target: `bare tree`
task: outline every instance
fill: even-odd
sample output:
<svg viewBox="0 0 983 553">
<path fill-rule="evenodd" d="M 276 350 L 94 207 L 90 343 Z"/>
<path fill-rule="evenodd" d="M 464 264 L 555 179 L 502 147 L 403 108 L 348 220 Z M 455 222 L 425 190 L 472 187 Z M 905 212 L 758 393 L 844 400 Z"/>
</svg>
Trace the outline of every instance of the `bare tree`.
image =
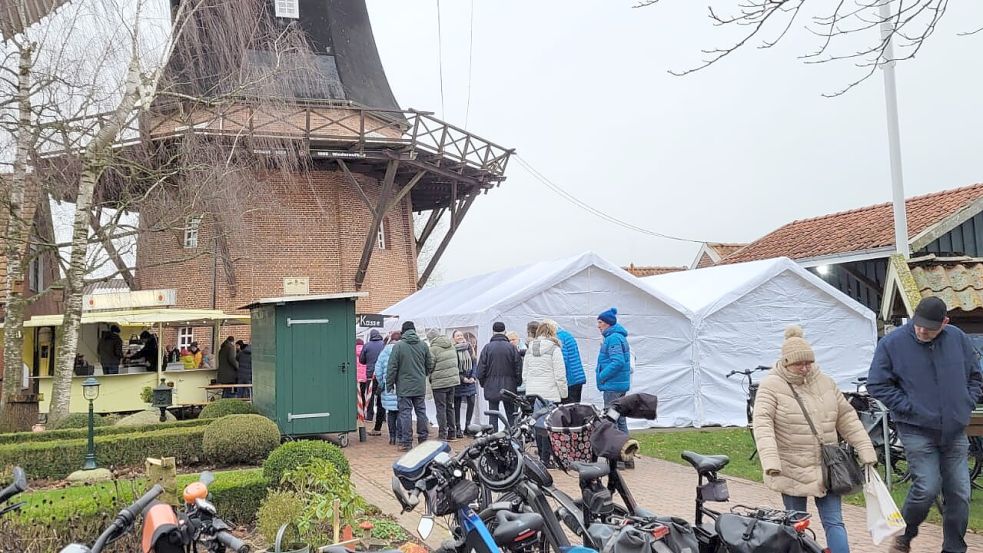
<svg viewBox="0 0 983 553">
<path fill-rule="evenodd" d="M 49 195 L 75 203 L 69 244 L 47 243 L 45 248 L 69 248 L 63 269 L 64 310 L 48 420 L 56 421 L 68 414 L 75 356 L 81 319 L 83 290 L 95 270 L 111 266 L 99 279 L 119 276 L 132 283 L 132 269 L 124 260 L 120 244 L 143 233 L 181 233 L 189 225 L 210 224 L 215 238 L 212 246 L 227 253 L 229 236 L 238 232 L 239 216 L 264 193 L 256 174 L 290 170 L 302 162 L 291 141 L 277 136 L 217 138 L 196 131 L 213 111 L 244 100 L 276 112 L 287 99 L 289 87 L 317 78 L 304 37 L 291 26 L 279 26 L 268 16 L 262 0 L 185 0 L 167 21 L 162 45 L 147 37 L 147 21 L 154 19 L 150 0 L 102 0 L 85 7 L 70 6 L 77 20 L 59 29 L 41 29 L 51 46 L 43 73 L 37 61 L 26 70 L 28 80 L 39 73 L 53 78 L 24 96 L 28 116 L 8 124 L 6 131 L 19 140 L 14 170 L 40 175 Z M 80 20 L 98 19 L 105 25 L 101 49 L 70 43 Z M 21 346 L 5 349 L 6 372 L 17 377 L 5 381 L 4 398 L 18 390 Z M 21 335 L 23 309 L 19 319 L 7 317 L 4 338 Z M 244 63 L 245 52 L 262 52 L 263 63 Z M 7 204 L 17 205 L 17 190 L 11 186 Z M 128 221 L 127 213 L 140 212 L 139 225 Z M 188 256 L 215 254 L 204 247 Z M 23 270 L 16 262 L 7 274 Z M 188 257 L 161 261 L 175 264 Z M 7 240 L 6 248 L 20 240 Z"/>
<path fill-rule="evenodd" d="M 926 40 L 932 35 L 948 8 L 949 0 L 735 0 L 733 9 L 726 13 L 707 5 L 708 16 L 715 26 L 734 30 L 738 37 L 725 46 L 702 50 L 704 58 L 700 63 L 686 69 L 669 71 L 675 75 L 684 75 L 707 68 L 736 51 L 752 45 L 762 49 L 772 48 L 800 25 L 816 39 L 816 46 L 799 57 L 807 63 L 822 63 L 840 61 L 852 63 L 860 74 L 837 91 L 824 95 L 835 96 L 843 94 L 872 76 L 878 68 L 888 64 L 912 59 L 918 54 Z M 643 0 L 634 7 L 640 8 L 663 3 L 667 0 Z M 959 34 L 968 35 L 980 32 L 983 28 L 976 27 Z"/>
</svg>

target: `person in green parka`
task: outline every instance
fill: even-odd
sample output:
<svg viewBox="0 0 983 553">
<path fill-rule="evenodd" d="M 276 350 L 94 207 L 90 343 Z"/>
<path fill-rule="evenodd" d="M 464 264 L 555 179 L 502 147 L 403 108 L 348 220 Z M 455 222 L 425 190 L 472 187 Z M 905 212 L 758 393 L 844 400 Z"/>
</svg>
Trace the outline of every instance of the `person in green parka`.
<svg viewBox="0 0 983 553">
<path fill-rule="evenodd" d="M 412 420 L 414 411 L 417 418 L 417 435 L 419 443 L 426 441 L 429 435 L 428 427 L 429 423 L 425 406 L 426 384 L 427 375 L 434 369 L 434 360 L 429 347 L 417 334 L 413 321 L 407 321 L 402 324 L 401 340 L 396 343 L 391 353 L 388 365 L 386 385 L 388 391 L 395 391 L 398 398 L 399 422 L 399 435 L 400 451 L 410 451 L 412 444 Z"/>
<path fill-rule="evenodd" d="M 459 373 L 456 349 L 448 336 L 441 334 L 435 329 L 430 329 L 427 334 L 430 345 L 430 351 L 435 363 L 433 371 L 430 376 L 430 381 L 436 407 L 436 414 L 438 426 L 438 440 L 453 441 L 457 439 L 456 424 L 456 418 L 454 414 L 454 396 L 456 388 L 461 382 Z"/>
</svg>

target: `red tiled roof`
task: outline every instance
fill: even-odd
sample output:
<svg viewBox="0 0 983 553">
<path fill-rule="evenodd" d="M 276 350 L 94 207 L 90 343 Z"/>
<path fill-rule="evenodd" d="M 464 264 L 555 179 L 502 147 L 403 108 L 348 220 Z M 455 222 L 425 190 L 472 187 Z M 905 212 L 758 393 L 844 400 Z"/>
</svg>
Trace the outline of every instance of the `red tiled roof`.
<svg viewBox="0 0 983 553">
<path fill-rule="evenodd" d="M 679 266 L 635 266 L 633 263 L 628 266 L 622 268 L 638 278 L 658 275 L 680 271 L 687 270 L 689 267 Z"/>
<path fill-rule="evenodd" d="M 893 211 L 891 203 L 883 203 L 858 209 L 792 222 L 770 233 L 723 259 L 720 263 L 734 263 L 785 256 L 794 259 L 798 259 L 855 252 L 894 245 Z M 909 239 L 949 217 L 983 196 L 983 183 L 970 186 L 909 198 L 906 202 Z"/>
<path fill-rule="evenodd" d="M 744 243 L 707 243 L 707 247 L 716 251 L 721 258 L 731 255 L 749 244 Z"/>
</svg>

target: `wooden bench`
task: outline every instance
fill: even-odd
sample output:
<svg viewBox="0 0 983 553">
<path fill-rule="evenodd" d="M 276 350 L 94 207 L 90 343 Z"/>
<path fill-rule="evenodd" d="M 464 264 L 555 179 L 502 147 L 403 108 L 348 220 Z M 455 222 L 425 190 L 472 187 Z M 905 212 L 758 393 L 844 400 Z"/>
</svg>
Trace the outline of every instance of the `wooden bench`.
<svg viewBox="0 0 983 553">
<path fill-rule="evenodd" d="M 967 436 L 983 436 L 983 409 L 978 407 L 971 415 L 971 418 L 969 424 L 966 429 Z"/>
</svg>

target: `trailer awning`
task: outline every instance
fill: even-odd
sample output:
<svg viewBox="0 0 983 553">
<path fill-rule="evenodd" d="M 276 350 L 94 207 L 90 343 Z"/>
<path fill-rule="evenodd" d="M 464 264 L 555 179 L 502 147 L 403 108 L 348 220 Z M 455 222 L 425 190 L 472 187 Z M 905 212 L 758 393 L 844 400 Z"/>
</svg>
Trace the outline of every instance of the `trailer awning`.
<svg viewBox="0 0 983 553">
<path fill-rule="evenodd" d="M 151 327 L 159 326 L 172 327 L 212 326 L 216 323 L 225 323 L 235 325 L 248 325 L 250 321 L 250 316 L 227 314 L 219 310 L 185 309 L 135 309 L 133 310 L 113 310 L 98 312 L 86 312 L 82 314 L 81 324 L 94 324 L 98 323 L 115 324 L 122 326 Z M 44 315 L 34 317 L 24 322 L 24 327 L 36 327 L 59 326 L 63 323 L 63 315 Z"/>
</svg>

